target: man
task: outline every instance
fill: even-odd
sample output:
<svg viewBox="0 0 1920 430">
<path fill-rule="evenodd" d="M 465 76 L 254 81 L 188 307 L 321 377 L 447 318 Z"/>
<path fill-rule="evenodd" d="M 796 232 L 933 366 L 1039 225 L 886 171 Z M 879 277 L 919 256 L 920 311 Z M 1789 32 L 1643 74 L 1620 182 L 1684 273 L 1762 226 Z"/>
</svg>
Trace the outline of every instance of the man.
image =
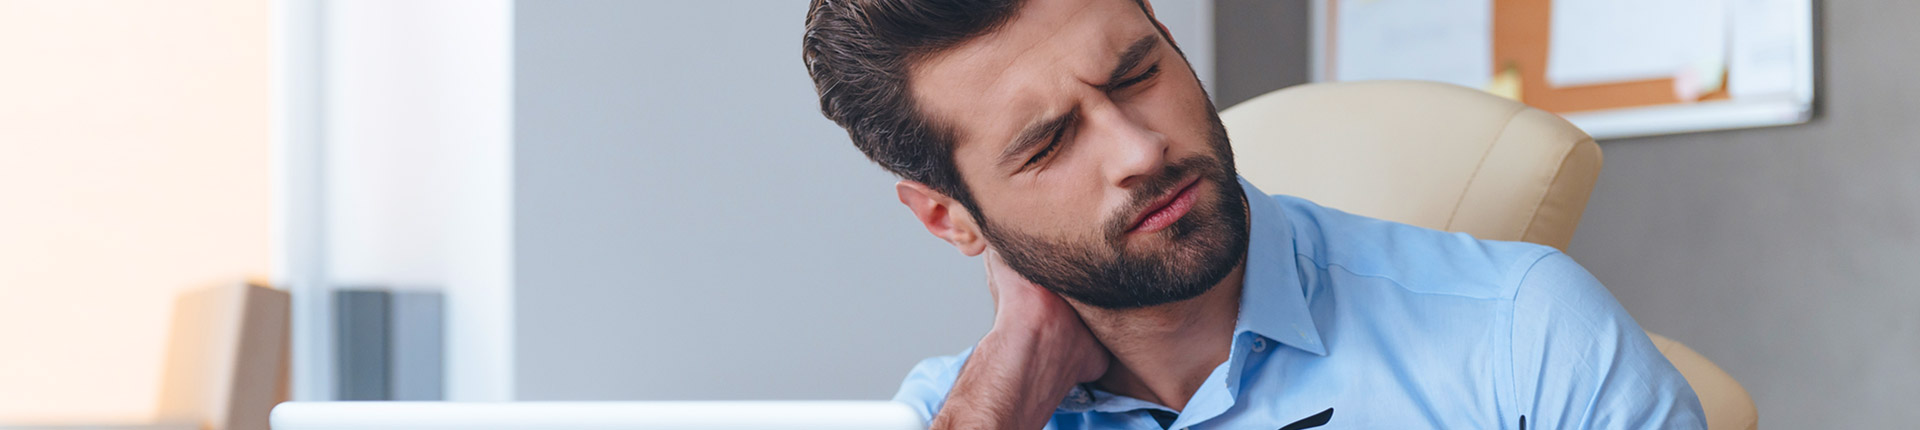
<svg viewBox="0 0 1920 430">
<path fill-rule="evenodd" d="M 827 116 L 846 128 L 859 150 L 904 179 L 895 186 L 899 199 L 930 232 L 969 256 L 984 255 L 996 313 L 991 331 L 966 353 L 923 361 L 906 379 L 895 400 L 919 407 L 937 429 L 1046 428 L 1703 428 L 1701 408 L 1685 381 L 1602 286 L 1569 258 L 1545 246 L 1489 241 L 1354 216 L 1285 196 L 1268 196 L 1238 179 L 1224 129 L 1188 63 L 1143 0 L 814 0 L 807 21 L 803 55 Z"/>
</svg>

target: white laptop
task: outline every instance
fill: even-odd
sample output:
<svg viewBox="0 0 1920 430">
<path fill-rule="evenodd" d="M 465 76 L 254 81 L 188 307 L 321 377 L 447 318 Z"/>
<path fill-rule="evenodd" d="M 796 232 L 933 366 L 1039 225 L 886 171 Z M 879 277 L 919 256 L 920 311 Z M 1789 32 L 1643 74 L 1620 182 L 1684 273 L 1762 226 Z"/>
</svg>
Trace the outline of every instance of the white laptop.
<svg viewBox="0 0 1920 430">
<path fill-rule="evenodd" d="M 276 405 L 270 416 L 272 430 L 501 430 L 733 430 L 756 429 L 779 430 L 925 430 L 921 416 L 905 404 L 882 401 L 667 401 L 619 402 L 289 402 Z"/>
</svg>

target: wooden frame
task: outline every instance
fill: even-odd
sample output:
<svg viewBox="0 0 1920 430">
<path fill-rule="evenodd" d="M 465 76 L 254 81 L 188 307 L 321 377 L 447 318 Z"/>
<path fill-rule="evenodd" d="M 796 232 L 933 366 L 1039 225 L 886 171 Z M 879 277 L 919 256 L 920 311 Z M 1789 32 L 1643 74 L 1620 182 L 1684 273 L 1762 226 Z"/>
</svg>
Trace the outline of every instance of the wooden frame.
<svg viewBox="0 0 1920 430">
<path fill-rule="evenodd" d="M 1732 97 L 1724 83 L 1718 90 L 1703 94 L 1698 101 L 1683 101 L 1674 95 L 1672 78 L 1564 87 L 1551 87 L 1546 78 L 1552 2 L 1544 0 L 1492 0 L 1492 68 L 1497 73 L 1513 66 L 1520 75 L 1521 102 L 1565 117 L 1597 139 L 1619 138 L 1727 129 L 1799 124 L 1813 118 L 1814 75 L 1813 0 L 1794 0 L 1796 23 L 1793 84 L 1790 92 L 1760 96 Z M 1315 82 L 1331 80 L 1337 59 L 1332 55 L 1338 0 L 1312 0 L 1312 77 Z"/>
</svg>

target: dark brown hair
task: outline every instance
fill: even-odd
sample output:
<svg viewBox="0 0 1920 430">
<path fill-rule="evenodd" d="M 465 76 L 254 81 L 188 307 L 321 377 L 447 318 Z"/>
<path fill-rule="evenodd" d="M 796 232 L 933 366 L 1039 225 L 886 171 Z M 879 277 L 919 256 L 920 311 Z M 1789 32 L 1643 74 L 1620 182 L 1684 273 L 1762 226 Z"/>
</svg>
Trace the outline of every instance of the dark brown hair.
<svg viewBox="0 0 1920 430">
<path fill-rule="evenodd" d="M 1007 22 L 1025 0 L 813 0 L 808 11 L 802 48 L 804 61 L 818 93 L 823 114 L 847 130 L 855 146 L 876 164 L 905 179 L 921 182 L 977 211 L 972 198 L 953 161 L 954 132 L 927 119 L 915 103 L 908 86 L 909 69 L 914 62 L 988 32 Z"/>
<path fill-rule="evenodd" d="M 900 177 L 922 183 L 953 198 L 977 214 L 978 210 L 951 156 L 956 134 L 920 112 L 909 90 L 908 72 L 913 63 L 996 29 L 1014 16 L 1026 0 L 812 0 L 806 20 L 802 56 L 818 93 L 823 114 L 847 130 L 855 146 L 871 160 Z M 1152 19 L 1143 0 L 1133 1 Z"/>
</svg>

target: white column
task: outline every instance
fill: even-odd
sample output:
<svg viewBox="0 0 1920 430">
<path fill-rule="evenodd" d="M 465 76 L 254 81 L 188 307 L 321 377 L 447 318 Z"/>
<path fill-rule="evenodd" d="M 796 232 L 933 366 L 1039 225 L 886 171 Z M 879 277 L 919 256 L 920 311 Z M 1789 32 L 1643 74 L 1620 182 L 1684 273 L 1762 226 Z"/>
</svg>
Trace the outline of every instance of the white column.
<svg viewBox="0 0 1920 430">
<path fill-rule="evenodd" d="M 303 272 L 317 287 L 297 291 L 295 349 L 296 399 L 330 399 L 333 386 L 330 307 L 325 302 L 332 286 L 362 286 L 441 290 L 446 297 L 446 394 L 449 400 L 496 401 L 511 400 L 513 375 L 512 276 L 512 0 L 283 0 L 281 80 L 282 145 L 313 141 L 311 152 L 288 150 L 282 164 L 285 175 L 280 258 L 287 261 L 281 274 L 298 286 Z M 304 184 L 302 169 L 313 170 L 313 184 Z M 304 22 L 316 23 L 312 32 L 297 31 Z M 318 220 L 300 221 L 309 212 Z"/>
</svg>

